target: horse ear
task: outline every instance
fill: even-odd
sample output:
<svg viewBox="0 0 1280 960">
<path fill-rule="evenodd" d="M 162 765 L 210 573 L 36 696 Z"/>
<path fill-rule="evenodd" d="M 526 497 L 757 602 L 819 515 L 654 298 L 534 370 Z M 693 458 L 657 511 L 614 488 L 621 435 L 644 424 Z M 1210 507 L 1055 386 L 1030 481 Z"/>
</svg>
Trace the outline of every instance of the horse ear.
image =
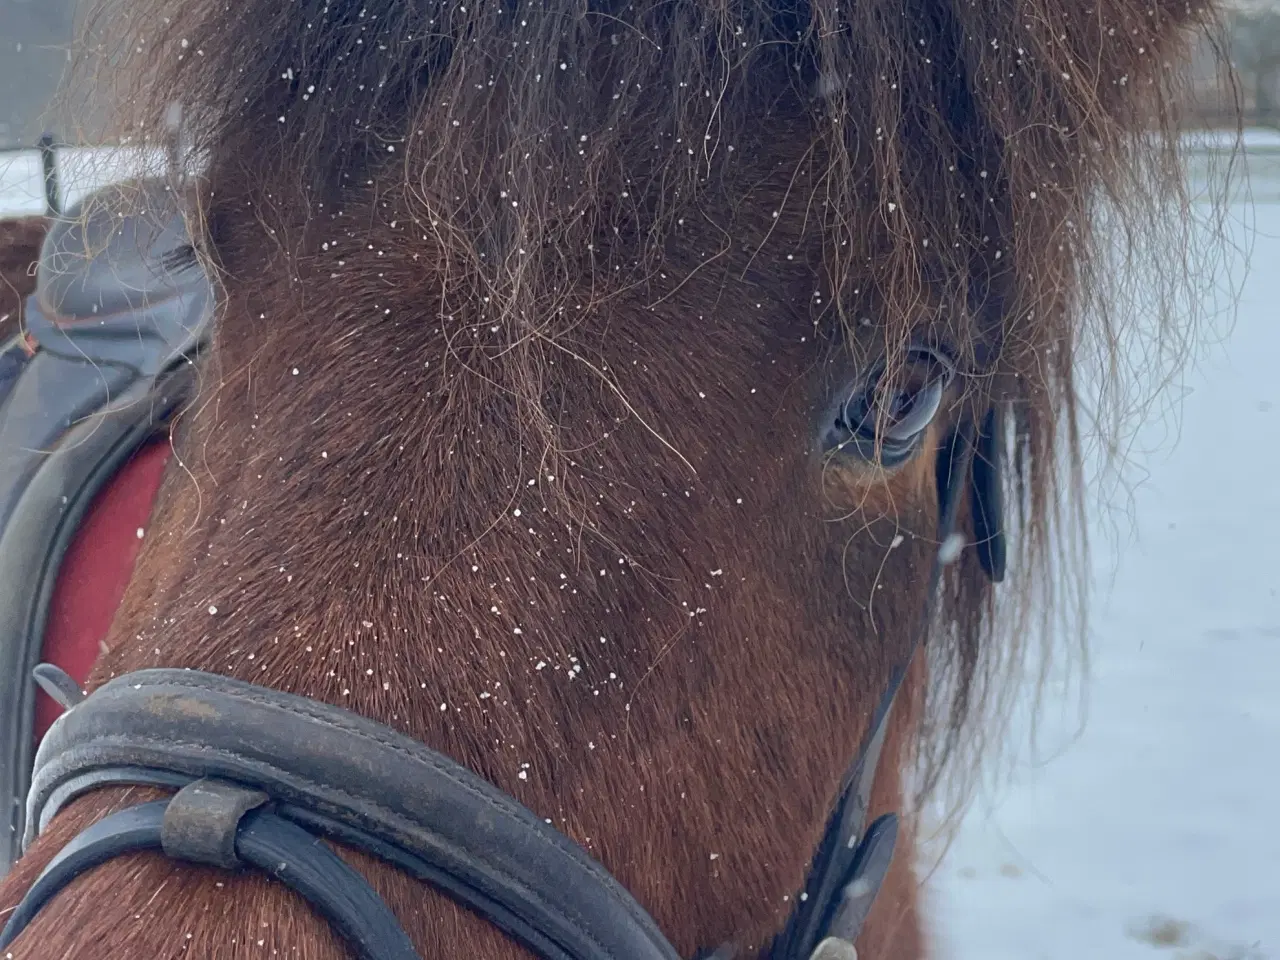
<svg viewBox="0 0 1280 960">
<path fill-rule="evenodd" d="M 971 468 L 970 496 L 976 548 L 981 566 L 993 583 L 1002 582 L 1006 571 L 1007 549 L 1003 512 L 1003 483 L 1002 468 L 1005 451 L 1005 412 L 1003 407 L 993 406 L 984 417 L 976 441 Z"/>
</svg>

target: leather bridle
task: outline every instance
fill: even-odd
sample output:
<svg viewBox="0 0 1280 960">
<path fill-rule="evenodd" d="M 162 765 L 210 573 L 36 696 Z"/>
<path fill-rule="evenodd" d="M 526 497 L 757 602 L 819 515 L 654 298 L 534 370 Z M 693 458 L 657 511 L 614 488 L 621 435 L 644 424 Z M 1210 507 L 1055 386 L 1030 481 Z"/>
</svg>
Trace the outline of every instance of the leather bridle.
<svg viewBox="0 0 1280 960">
<path fill-rule="evenodd" d="M 117 677 L 86 697 L 66 674 L 47 664 L 36 669 L 36 681 L 67 708 L 39 745 L 28 798 L 24 848 L 72 800 L 102 786 L 133 784 L 174 789 L 174 796 L 129 807 L 95 822 L 62 848 L 29 889 L 0 933 L 0 950 L 11 944 L 51 899 L 77 876 L 121 854 L 154 849 L 173 858 L 232 870 L 254 868 L 275 877 L 306 899 L 343 936 L 361 960 L 412 960 L 418 955 L 399 921 L 362 875 L 316 839 L 323 838 L 368 853 L 441 890 L 546 960 L 679 960 L 677 953 L 642 906 L 582 848 L 498 788 L 422 744 L 367 718 L 320 702 L 201 671 L 152 668 Z M 1005 411 L 993 408 L 978 425 L 965 420 L 938 453 L 939 550 L 932 564 L 923 624 L 877 706 L 864 744 L 851 766 L 794 912 L 765 955 L 776 960 L 855 956 L 854 944 L 891 863 L 898 820 L 891 812 L 866 825 L 871 787 L 895 698 L 935 614 L 963 490 L 969 487 L 978 558 L 992 581 L 1003 579 L 1005 558 L 1000 469 Z"/>
</svg>

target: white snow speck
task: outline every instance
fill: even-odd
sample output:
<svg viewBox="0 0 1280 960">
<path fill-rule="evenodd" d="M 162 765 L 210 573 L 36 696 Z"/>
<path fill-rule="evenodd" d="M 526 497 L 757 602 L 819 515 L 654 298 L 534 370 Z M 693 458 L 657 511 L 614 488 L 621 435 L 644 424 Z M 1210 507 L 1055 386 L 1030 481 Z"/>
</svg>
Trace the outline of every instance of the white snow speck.
<svg viewBox="0 0 1280 960">
<path fill-rule="evenodd" d="M 967 541 L 962 533 L 952 532 L 943 542 L 938 551 L 938 561 L 944 565 L 949 565 L 958 559 Z"/>
</svg>

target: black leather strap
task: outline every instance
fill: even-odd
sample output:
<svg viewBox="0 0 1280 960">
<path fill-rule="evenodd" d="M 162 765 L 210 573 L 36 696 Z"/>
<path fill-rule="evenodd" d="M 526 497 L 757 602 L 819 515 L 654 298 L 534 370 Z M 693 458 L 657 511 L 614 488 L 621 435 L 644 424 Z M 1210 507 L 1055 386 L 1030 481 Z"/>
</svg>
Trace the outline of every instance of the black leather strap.
<svg viewBox="0 0 1280 960">
<path fill-rule="evenodd" d="M 1003 582 L 1007 564 L 1007 545 L 1004 526 L 1003 491 L 1003 460 L 1005 455 L 1007 410 L 1002 405 L 993 405 L 984 418 L 977 438 L 972 467 L 971 510 L 975 534 L 975 546 L 981 565 L 992 582 Z"/>
<path fill-rule="evenodd" d="M 970 480 L 975 448 L 975 427 L 966 419 L 944 443 L 936 464 L 938 499 L 938 553 L 932 565 L 920 629 L 901 664 L 891 674 L 890 681 L 873 714 L 865 742 L 845 776 L 842 789 L 802 893 L 788 922 L 766 952 L 770 960 L 810 960 L 818 946 L 832 937 L 854 944 L 892 861 L 898 826 L 896 816 L 886 815 L 867 827 L 871 792 L 892 708 L 915 654 L 932 624 L 946 562 L 946 541 L 956 531 L 960 502 Z"/>
<path fill-rule="evenodd" d="M 240 807 L 229 824 L 233 855 L 229 867 L 252 866 L 272 875 L 305 898 L 355 949 L 361 960 L 418 960 L 415 948 L 391 910 L 359 873 L 304 829 L 266 811 L 244 808 L 246 795 L 255 800 L 252 794 L 223 783 L 196 781 L 170 800 L 151 801 L 107 816 L 76 836 L 48 865 L 10 917 L 0 935 L 0 949 L 6 948 L 22 933 L 43 906 L 74 879 L 113 858 L 131 852 L 163 849 L 167 855 L 208 863 L 200 844 L 192 857 L 181 843 L 173 846 L 165 840 L 190 832 L 202 819 L 207 827 L 227 825 L 225 816 Z M 211 804 L 186 795 L 193 793 L 220 798 Z M 183 827 L 174 828 L 175 818 L 183 821 Z"/>
<path fill-rule="evenodd" d="M 237 850 L 237 836 L 246 813 L 265 804 L 269 800 L 265 793 L 214 780 L 202 779 L 191 783 L 180 790 L 167 805 L 161 831 L 161 846 L 166 855 L 172 858 L 207 864 L 231 870 L 241 865 Z"/>
<path fill-rule="evenodd" d="M 277 803 L 277 815 L 381 857 L 438 886 L 545 957 L 564 960 L 674 960 L 678 956 L 647 913 L 605 869 L 577 845 L 500 790 L 422 744 L 349 711 L 220 676 L 185 670 L 145 670 L 111 680 L 57 720 L 38 750 L 28 806 L 27 841 L 74 795 L 107 783 L 174 782 L 174 776 L 213 777 L 263 791 Z"/>
<path fill-rule="evenodd" d="M 898 828 L 897 814 L 885 814 L 875 820 L 867 829 L 857 849 L 850 870 L 851 880 L 843 886 L 841 899 L 831 917 L 824 932 L 827 937 L 835 937 L 855 943 L 891 865 L 895 850 Z"/>
<path fill-rule="evenodd" d="M 0 935 L 0 949 L 9 946 L 51 899 L 78 876 L 118 856 L 137 851 L 160 848 L 160 823 L 167 801 L 157 801 L 126 809 L 101 820 L 80 833 L 54 857 L 14 910 Z"/>
</svg>

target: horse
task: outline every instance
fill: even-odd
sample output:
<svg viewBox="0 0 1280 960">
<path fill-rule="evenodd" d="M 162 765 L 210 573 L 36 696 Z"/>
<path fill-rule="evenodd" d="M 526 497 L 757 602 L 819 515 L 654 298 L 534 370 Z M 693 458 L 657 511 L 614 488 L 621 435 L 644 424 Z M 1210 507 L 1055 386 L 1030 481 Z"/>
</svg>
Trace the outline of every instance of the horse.
<svg viewBox="0 0 1280 960">
<path fill-rule="evenodd" d="M 70 83 L 100 104 L 119 142 L 162 141 L 173 105 L 181 103 L 188 166 L 170 170 L 168 195 L 186 233 L 150 264 L 185 276 L 213 333 L 154 376 L 184 370 L 183 401 L 164 415 L 166 456 L 119 602 L 87 655 L 40 667 L 40 683 L 63 707 L 32 762 L 21 857 L 0 885 L 5 948 L 15 957 L 520 956 L 924 958 L 932 950 L 914 862 L 924 802 L 971 768 L 1050 622 L 1080 599 L 1081 371 L 1094 349 L 1111 372 L 1128 317 L 1107 299 L 1111 251 L 1177 234 L 1186 199 L 1177 171 L 1178 65 L 1190 42 L 1215 26 L 1212 6 L 1165 0 L 1022 0 L 1011 6 L 942 0 L 659 2 L 104 0 L 88 13 Z M 78 336 L 56 297 L 36 295 L 47 336 Z M 1102 201 L 1121 212 L 1096 228 Z"/>
</svg>

